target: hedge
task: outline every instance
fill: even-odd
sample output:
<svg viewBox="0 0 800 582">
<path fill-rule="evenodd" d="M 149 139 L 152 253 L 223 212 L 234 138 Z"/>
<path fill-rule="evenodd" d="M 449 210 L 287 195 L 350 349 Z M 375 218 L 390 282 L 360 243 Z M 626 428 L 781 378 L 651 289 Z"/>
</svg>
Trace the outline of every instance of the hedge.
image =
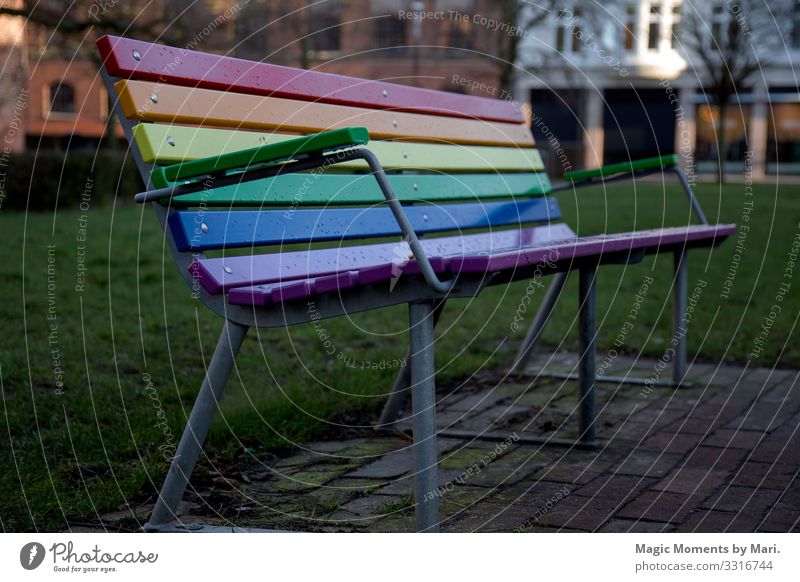
<svg viewBox="0 0 800 582">
<path fill-rule="evenodd" d="M 123 151 L 102 151 L 74 150 L 69 152 L 49 151 L 5 155 L 0 160 L 0 198 L 2 209 L 45 211 L 52 211 L 57 208 L 77 207 L 84 200 L 96 205 L 111 203 L 115 198 L 131 202 L 133 195 L 144 188 L 132 158 Z"/>
</svg>

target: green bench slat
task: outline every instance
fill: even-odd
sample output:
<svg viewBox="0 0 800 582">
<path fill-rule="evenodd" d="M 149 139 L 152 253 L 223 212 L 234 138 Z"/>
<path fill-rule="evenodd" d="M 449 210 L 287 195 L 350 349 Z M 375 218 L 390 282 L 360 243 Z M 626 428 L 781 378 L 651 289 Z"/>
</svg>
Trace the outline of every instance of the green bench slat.
<svg viewBox="0 0 800 582">
<path fill-rule="evenodd" d="M 568 172 L 563 175 L 564 180 L 575 181 L 585 180 L 598 177 L 605 177 L 617 174 L 635 172 L 633 171 L 673 167 L 679 162 L 676 154 L 669 155 L 649 158 L 607 165 L 599 168 L 583 170 L 577 170 Z"/>
<path fill-rule="evenodd" d="M 201 191 L 176 197 L 172 201 L 172 205 L 178 207 L 205 205 L 212 206 L 266 206 L 343 204 L 373 204 L 383 202 L 385 198 L 373 176 L 365 174 L 325 174 L 300 173 L 286 174 L 270 179 L 258 180 Z M 388 178 L 399 199 L 406 201 L 422 200 L 439 202 L 463 200 L 490 199 L 514 196 L 535 196 L 549 193 L 552 188 L 546 173 L 515 173 L 511 174 L 460 174 L 456 175 L 438 174 L 389 174 Z"/>
</svg>

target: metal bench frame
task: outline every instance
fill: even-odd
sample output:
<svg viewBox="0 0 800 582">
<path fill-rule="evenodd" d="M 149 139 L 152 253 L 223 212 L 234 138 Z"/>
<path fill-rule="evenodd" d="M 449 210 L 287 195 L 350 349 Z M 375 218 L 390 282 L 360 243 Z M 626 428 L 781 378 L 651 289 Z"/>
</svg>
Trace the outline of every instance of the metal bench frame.
<svg viewBox="0 0 800 582">
<path fill-rule="evenodd" d="M 688 248 L 681 247 L 674 250 L 673 304 L 672 327 L 677 339 L 672 365 L 672 380 L 651 380 L 628 376 L 595 375 L 595 297 L 593 282 L 590 290 L 582 269 L 579 285 L 579 338 L 578 373 L 557 373 L 539 369 L 530 371 L 526 370 L 538 342 L 562 294 L 570 271 L 566 270 L 555 273 L 527 332 L 508 371 L 509 374 L 522 374 L 566 380 L 577 380 L 580 384 L 581 403 L 580 438 L 578 442 L 561 439 L 526 439 L 531 442 L 557 445 L 593 447 L 597 446 L 592 425 L 594 417 L 594 384 L 598 382 L 621 384 L 649 385 L 674 388 L 688 388 L 692 385 L 687 380 L 687 337 L 677 333 L 687 310 L 688 292 Z M 601 177 L 564 183 L 553 187 L 553 192 L 593 185 L 632 180 L 669 170 L 675 174 L 694 212 L 701 224 L 708 225 L 708 220 L 688 181 L 682 168 L 676 165 L 669 168 L 658 168 L 634 171 L 609 177 Z M 408 367 L 400 369 L 377 425 L 378 429 L 391 429 L 400 418 L 406 406 L 410 382 Z M 507 436 L 494 433 L 470 433 L 462 431 L 440 431 L 442 436 L 496 440 Z M 440 303 L 435 314 L 436 323 L 445 303 Z"/>
<path fill-rule="evenodd" d="M 687 309 L 688 291 L 688 259 L 686 248 L 674 251 L 673 305 L 673 316 L 672 323 L 673 333 L 677 338 L 675 354 L 672 360 L 672 381 L 660 380 L 653 381 L 627 376 L 599 375 L 594 379 L 598 382 L 644 384 L 676 388 L 692 386 L 686 379 L 687 367 L 687 338 L 682 334 L 677 334 Z M 520 373 L 524 372 L 539 339 L 555 307 L 567 280 L 568 272 L 555 275 L 546 293 L 542 303 L 519 349 L 512 365 L 509 371 Z M 598 184 L 605 184 L 625 180 L 631 180 L 653 174 L 663 172 L 666 168 L 633 172 L 608 178 L 589 179 L 578 182 L 567 183 L 554 187 L 552 191 L 557 191 Z M 694 212 L 701 224 L 708 225 L 709 223 L 690 185 L 682 168 L 676 165 L 669 169 L 677 176 Z M 541 377 L 552 377 L 571 380 L 578 379 L 578 375 L 554 373 L 538 370 L 531 373 Z"/>
</svg>

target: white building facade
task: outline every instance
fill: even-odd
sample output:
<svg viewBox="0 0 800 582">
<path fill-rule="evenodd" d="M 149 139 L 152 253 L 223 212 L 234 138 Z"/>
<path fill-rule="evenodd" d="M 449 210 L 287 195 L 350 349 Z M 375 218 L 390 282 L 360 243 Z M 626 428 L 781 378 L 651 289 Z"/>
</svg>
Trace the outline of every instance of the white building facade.
<svg viewBox="0 0 800 582">
<path fill-rule="evenodd" d="M 577 1 L 549 14 L 539 25 L 525 32 L 521 41 L 514 96 L 532 107 L 534 132 L 551 172 L 559 174 L 573 166 L 590 167 L 649 156 L 680 153 L 686 165 L 702 173 L 715 171 L 720 154 L 715 129 L 720 120 L 713 98 L 702 90 L 708 85 L 699 56 L 689 49 L 681 19 L 698 18 L 711 43 L 725 31 L 739 10 L 732 0 L 619 0 L 603 3 Z M 771 174 L 800 173 L 800 97 L 796 64 L 800 64 L 800 0 L 776 0 L 764 4 L 783 8 L 773 27 L 749 31 L 753 47 L 770 44 L 769 52 L 758 57 L 766 65 L 751 76 L 729 103 L 724 124 L 726 140 L 725 157 L 729 171 L 741 171 L 746 163 L 754 178 Z M 769 35 L 770 43 L 760 42 Z"/>
</svg>

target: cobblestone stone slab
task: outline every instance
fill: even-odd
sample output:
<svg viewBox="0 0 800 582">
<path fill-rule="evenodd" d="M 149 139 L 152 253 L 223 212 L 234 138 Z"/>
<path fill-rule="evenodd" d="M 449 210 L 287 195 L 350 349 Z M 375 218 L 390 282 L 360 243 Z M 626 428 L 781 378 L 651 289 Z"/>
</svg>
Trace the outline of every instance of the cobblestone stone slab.
<svg viewBox="0 0 800 582">
<path fill-rule="evenodd" d="M 703 496 L 657 491 L 648 491 L 641 494 L 618 511 L 616 515 L 622 518 L 646 520 L 650 521 L 677 524 L 683 522 L 702 500 Z"/>
<path fill-rule="evenodd" d="M 615 465 L 611 469 L 612 474 L 625 475 L 631 475 L 643 477 L 662 477 L 675 468 L 683 457 L 679 454 L 675 454 L 655 451 L 632 451 L 626 455 Z"/>
<path fill-rule="evenodd" d="M 700 508 L 717 511 L 738 512 L 746 508 L 748 512 L 754 512 L 759 515 L 763 514 L 776 503 L 780 495 L 779 491 L 768 489 L 759 489 L 751 487 L 733 486 L 726 486 L 700 504 Z"/>
<path fill-rule="evenodd" d="M 685 466 L 673 470 L 653 487 L 654 490 L 691 495 L 697 495 L 706 496 L 710 494 L 722 485 L 730 474 L 722 471 L 710 471 L 704 468 L 698 468 Z"/>
</svg>

